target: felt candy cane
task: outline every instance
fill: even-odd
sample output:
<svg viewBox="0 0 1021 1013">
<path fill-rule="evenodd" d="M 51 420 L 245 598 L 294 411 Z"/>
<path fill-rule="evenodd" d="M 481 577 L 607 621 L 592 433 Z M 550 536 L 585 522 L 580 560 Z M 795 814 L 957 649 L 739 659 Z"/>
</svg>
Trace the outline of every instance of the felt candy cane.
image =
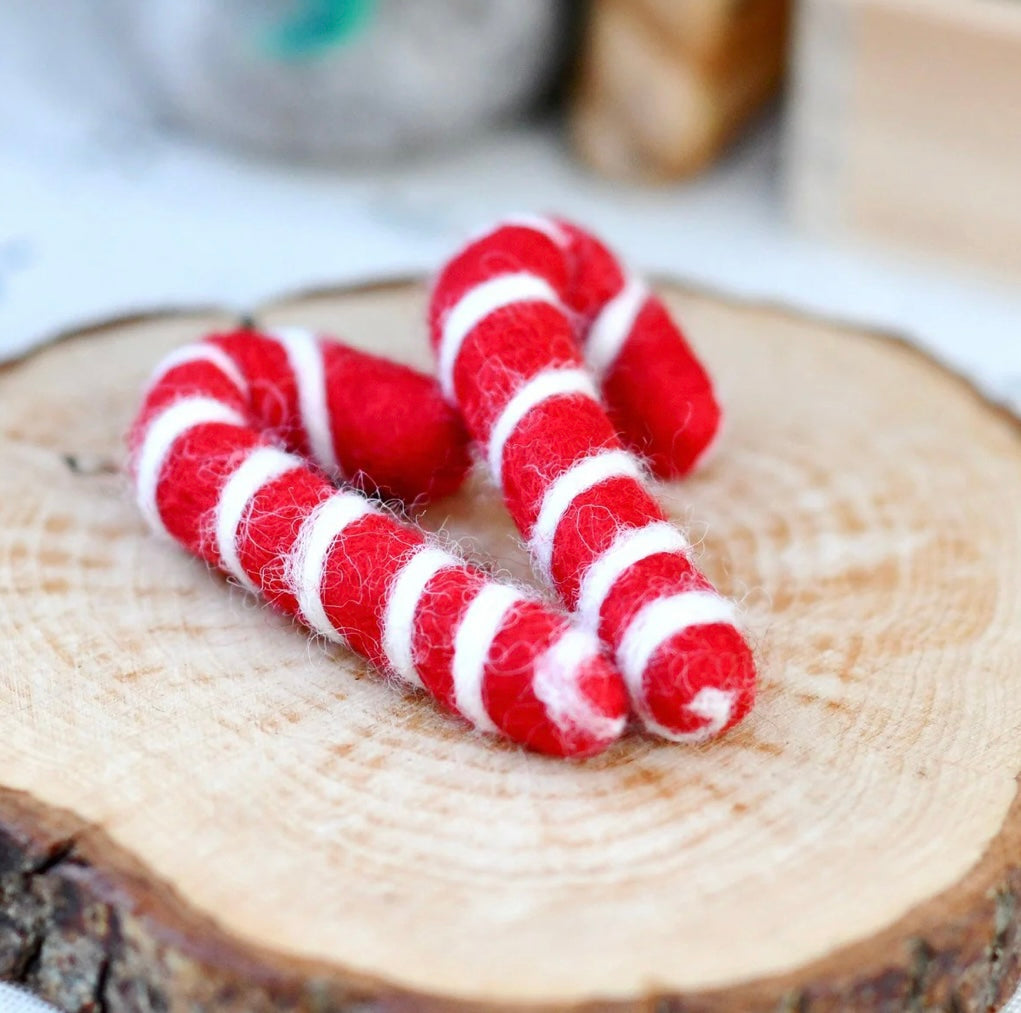
<svg viewBox="0 0 1021 1013">
<path fill-rule="evenodd" d="M 599 380 L 611 419 L 626 444 L 644 457 L 656 475 L 667 479 L 689 473 L 707 455 L 718 435 L 723 416 L 710 379 L 661 299 L 626 269 L 597 237 L 564 219 L 519 215 L 506 223 L 538 232 L 555 245 L 563 258 L 566 280 L 560 295 L 570 312 L 589 367 Z"/>
<path fill-rule="evenodd" d="M 457 414 L 445 402 L 434 380 L 408 367 L 325 338 L 298 327 L 284 327 L 271 332 L 244 329 L 212 335 L 205 340 L 178 350 L 163 363 L 164 370 L 198 359 L 221 366 L 221 383 L 243 384 L 266 434 L 311 459 L 332 479 L 342 478 L 361 489 L 412 504 L 452 494 L 461 484 L 470 466 L 463 426 Z"/>
<path fill-rule="evenodd" d="M 236 335 L 195 345 L 170 356 L 158 370 L 129 437 L 133 475 L 142 512 L 153 529 L 167 535 L 327 639 L 343 644 L 408 684 L 421 688 L 483 731 L 498 732 L 530 748 L 555 755 L 588 756 L 609 745 L 623 730 L 627 700 L 619 675 L 602 654 L 597 638 L 571 626 L 565 617 L 513 587 L 495 581 L 355 491 L 336 488 L 300 456 L 278 446 L 261 431 L 268 414 L 275 425 L 289 413 L 273 395 L 256 392 L 252 362 L 264 338 Z M 309 428 L 310 412 L 291 443 L 324 452 L 325 431 Z M 334 451 L 342 457 L 346 448 L 334 440 Z"/>
<path fill-rule="evenodd" d="M 520 531 L 527 538 L 535 570 L 551 582 L 567 605 L 611 646 L 630 693 L 634 710 L 650 730 L 676 740 L 703 740 L 733 725 L 750 709 L 754 698 L 755 669 L 750 650 L 736 627 L 733 604 L 721 597 L 693 564 L 683 534 L 669 522 L 646 486 L 638 460 L 624 449 L 600 401 L 579 350 L 564 303 L 570 278 L 562 251 L 555 239 L 527 224 L 511 223 L 473 241 L 446 265 L 435 284 L 430 305 L 430 331 L 437 354 L 441 388 L 460 408 Z"/>
</svg>

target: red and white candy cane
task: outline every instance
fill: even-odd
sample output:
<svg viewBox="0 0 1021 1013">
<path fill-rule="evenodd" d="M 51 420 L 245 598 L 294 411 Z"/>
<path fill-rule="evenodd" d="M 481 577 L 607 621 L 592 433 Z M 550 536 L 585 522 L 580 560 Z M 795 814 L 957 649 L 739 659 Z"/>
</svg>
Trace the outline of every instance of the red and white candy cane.
<svg viewBox="0 0 1021 1013">
<path fill-rule="evenodd" d="M 610 418 L 627 446 L 641 455 L 658 477 L 671 478 L 689 473 L 709 454 L 719 434 L 723 416 L 710 378 L 661 299 L 636 276 L 630 273 L 595 235 L 561 218 L 517 215 L 506 223 L 540 232 L 552 242 L 563 255 L 567 281 L 560 295 L 571 315 L 589 367 L 599 380 Z"/>
<path fill-rule="evenodd" d="M 624 730 L 627 700 L 621 681 L 593 634 L 572 627 L 566 616 L 479 571 L 355 491 L 336 488 L 300 456 L 273 443 L 262 430 L 290 416 L 274 395 L 256 390 L 256 374 L 268 381 L 270 374 L 250 367 L 265 338 L 237 335 L 197 344 L 172 354 L 158 369 L 130 435 L 132 469 L 140 508 L 153 529 L 162 532 L 327 639 L 344 644 L 409 685 L 422 688 L 482 731 L 497 732 L 538 751 L 565 756 L 587 756 L 604 748 Z M 323 416 L 299 378 L 302 429 L 291 433 L 291 446 L 328 454 Z M 341 459 L 346 449 L 337 441 L 330 441 Z"/>
<path fill-rule="evenodd" d="M 570 277 L 562 250 L 554 238 L 530 224 L 509 223 L 470 243 L 446 265 L 435 284 L 430 307 L 430 332 L 437 352 L 441 388 L 463 413 L 470 433 L 478 441 L 518 528 L 527 539 L 535 568 L 551 582 L 567 605 L 612 647 L 636 712 L 650 730 L 677 741 L 709 738 L 738 722 L 754 703 L 755 670 L 751 652 L 735 625 L 735 607 L 717 593 L 692 563 L 686 538 L 668 520 L 646 486 L 638 460 L 623 448 L 583 362 L 565 304 Z"/>
</svg>

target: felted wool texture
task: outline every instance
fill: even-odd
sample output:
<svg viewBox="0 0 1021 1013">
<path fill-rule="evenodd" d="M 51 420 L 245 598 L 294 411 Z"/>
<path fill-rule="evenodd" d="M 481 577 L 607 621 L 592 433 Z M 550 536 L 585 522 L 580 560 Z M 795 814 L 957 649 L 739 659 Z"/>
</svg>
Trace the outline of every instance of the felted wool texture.
<svg viewBox="0 0 1021 1013">
<path fill-rule="evenodd" d="M 264 432 L 282 445 L 313 460 L 332 479 L 342 478 L 363 491 L 414 505 L 451 494 L 460 487 L 470 467 L 466 433 L 457 412 L 450 409 L 433 379 L 402 364 L 356 349 L 301 328 L 286 327 L 270 332 L 243 329 L 211 335 L 197 346 L 188 346 L 176 355 L 210 354 L 210 348 L 224 352 L 247 389 L 250 405 Z"/>
<path fill-rule="evenodd" d="M 440 386 L 459 408 L 500 485 L 511 516 L 528 543 L 534 568 L 578 615 L 583 627 L 598 634 L 611 648 L 629 690 L 634 711 L 651 731 L 675 740 L 700 741 L 732 727 L 751 709 L 755 693 L 755 667 L 750 649 L 735 624 L 735 610 L 694 566 L 685 536 L 669 522 L 649 489 L 640 460 L 625 448 L 594 387 L 554 381 L 559 374 L 577 375 L 585 367 L 567 306 L 572 272 L 558 239 L 530 221 L 506 223 L 471 242 L 447 263 L 434 285 L 429 308 L 430 335 L 438 356 Z"/>
<path fill-rule="evenodd" d="M 498 733 L 532 749 L 553 755 L 583 757 L 599 752 L 623 732 L 628 700 L 619 674 L 603 654 L 598 638 L 521 589 L 496 581 L 354 489 L 336 487 L 307 459 L 313 445 L 325 435 L 297 426 L 293 405 L 312 402 L 286 380 L 272 386 L 255 382 L 271 361 L 284 366 L 276 340 L 246 333 L 221 336 L 172 354 L 157 370 L 129 436 L 131 469 L 141 509 L 149 524 L 326 639 L 345 645 L 400 681 L 421 688 L 482 731 Z M 343 466 L 349 450 L 338 437 L 333 449 Z M 349 432 L 337 425 L 334 436 Z"/>
<path fill-rule="evenodd" d="M 628 447 L 641 455 L 658 477 L 671 478 L 687 474 L 705 459 L 719 435 L 723 416 L 710 377 L 660 298 L 623 266 L 615 255 L 593 234 L 562 218 L 521 215 L 508 219 L 504 224 L 532 231 L 546 237 L 559 250 L 566 276 L 561 298 L 584 350 L 586 363 L 598 380 L 612 422 Z"/>
</svg>

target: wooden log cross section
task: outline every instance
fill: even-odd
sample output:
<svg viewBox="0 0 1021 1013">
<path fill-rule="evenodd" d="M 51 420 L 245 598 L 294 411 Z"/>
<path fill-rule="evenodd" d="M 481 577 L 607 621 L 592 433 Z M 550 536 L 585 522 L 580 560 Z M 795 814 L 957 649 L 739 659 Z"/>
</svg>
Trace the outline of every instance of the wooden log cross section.
<svg viewBox="0 0 1021 1013">
<path fill-rule="evenodd" d="M 0 371 L 0 974 L 74 1011 L 329 1011 L 345 1009 L 672 1009 L 688 1011 L 988 1010 L 1017 984 L 1021 880 L 1021 433 L 1017 424 L 943 369 L 896 340 L 667 286 L 664 291 L 718 378 L 730 414 L 723 448 L 700 476 L 662 489 L 669 510 L 693 530 L 707 574 L 743 603 L 764 676 L 755 714 L 725 740 L 697 749 L 630 734 L 605 755 L 581 765 L 544 759 L 470 733 L 424 698 L 392 687 L 340 648 L 325 648 L 178 550 L 147 535 L 122 475 L 123 437 L 145 377 L 164 351 L 228 321 L 222 315 L 189 313 L 122 321 L 74 335 Z M 265 308 L 263 321 L 311 325 L 426 367 L 422 286 L 410 283 L 324 293 Z M 512 574 L 529 578 L 520 543 L 495 493 L 481 478 L 424 516 Z"/>
</svg>

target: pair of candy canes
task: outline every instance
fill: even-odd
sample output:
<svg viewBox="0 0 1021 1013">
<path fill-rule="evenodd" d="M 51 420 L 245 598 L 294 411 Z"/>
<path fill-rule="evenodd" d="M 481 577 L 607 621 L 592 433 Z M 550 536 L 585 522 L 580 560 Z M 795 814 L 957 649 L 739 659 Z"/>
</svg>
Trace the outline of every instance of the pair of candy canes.
<svg viewBox="0 0 1021 1013">
<path fill-rule="evenodd" d="M 132 467 L 140 505 L 150 524 L 329 640 L 342 643 L 409 685 L 422 688 L 477 727 L 551 755 L 588 756 L 605 748 L 623 732 L 629 707 L 650 731 L 669 739 L 700 742 L 734 725 L 753 705 L 755 673 L 751 653 L 735 625 L 734 609 L 695 568 L 684 535 L 668 521 L 650 491 L 636 451 L 663 477 L 690 471 L 714 438 L 720 419 L 710 382 L 658 299 L 622 271 L 614 257 L 590 234 L 561 220 L 521 218 L 506 221 L 468 244 L 444 268 L 433 287 L 428 318 L 441 384 L 396 364 L 292 328 L 266 334 L 248 330 L 216 335 L 172 353 L 157 369 L 131 433 Z M 536 569 L 574 615 L 574 621 L 525 591 L 495 580 L 364 494 L 364 490 L 409 503 L 455 491 L 470 467 L 465 430 L 479 448 L 529 549 Z"/>
</svg>

